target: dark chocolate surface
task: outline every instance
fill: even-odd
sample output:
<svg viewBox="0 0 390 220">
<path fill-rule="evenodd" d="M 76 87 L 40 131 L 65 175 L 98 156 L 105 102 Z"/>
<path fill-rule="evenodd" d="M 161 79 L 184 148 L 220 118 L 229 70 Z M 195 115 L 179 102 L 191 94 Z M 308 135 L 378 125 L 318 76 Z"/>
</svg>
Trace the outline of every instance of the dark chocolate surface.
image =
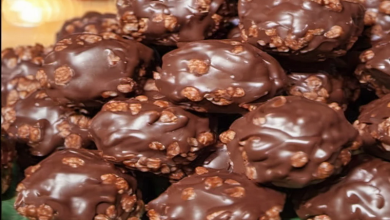
<svg viewBox="0 0 390 220">
<path fill-rule="evenodd" d="M 120 38 L 120 36 L 115 34 L 120 34 L 119 23 L 116 18 L 116 14 L 108 13 L 102 14 L 98 12 L 90 11 L 87 12 L 81 17 L 74 18 L 65 22 L 61 28 L 56 35 L 57 41 L 59 41 L 67 37 L 72 34 L 81 33 L 100 34 L 106 38 Z"/>
<path fill-rule="evenodd" d="M 3 129 L 1 129 L 1 189 L 2 189 L 1 193 L 3 194 L 9 187 L 11 182 L 13 162 L 15 161 L 16 157 L 15 143 L 12 139 L 11 140 Z"/>
<path fill-rule="evenodd" d="M 342 0 L 328 1 L 286 0 L 275 1 L 273 0 L 251 0 L 253 1 L 240 0 L 238 10 L 240 21 L 241 37 L 250 43 L 270 52 L 281 55 L 289 56 L 289 58 L 304 61 L 320 61 L 330 57 L 336 57 L 344 55 L 353 45 L 363 30 L 364 22 L 364 7 L 360 4 Z"/>
<path fill-rule="evenodd" d="M 200 220 L 211 219 L 218 220 L 222 219 L 237 220 L 248 220 L 269 219 L 280 220 L 279 214 L 283 206 L 285 198 L 284 194 L 264 187 L 258 186 L 254 184 L 244 176 L 220 170 L 216 171 L 201 167 L 197 167 L 197 173 L 178 182 L 172 185 L 161 195 L 147 205 L 148 215 L 151 220 Z"/>
<path fill-rule="evenodd" d="M 202 165 L 202 166 L 210 169 L 223 170 L 231 171 L 232 169 L 232 163 L 230 158 L 230 154 L 225 144 L 221 143 L 220 143 L 216 145 L 215 150 L 211 155 L 207 157 Z"/>
<path fill-rule="evenodd" d="M 364 155 L 360 155 L 353 158 L 348 169 L 347 175 L 335 181 L 325 183 L 319 186 L 312 187 L 301 193 L 297 208 L 297 213 L 303 219 L 318 220 L 316 219 L 334 220 L 338 219 L 347 220 L 385 220 L 390 218 L 390 163 Z"/>
<path fill-rule="evenodd" d="M 88 128 L 89 118 L 75 112 L 68 108 L 58 105 L 50 99 L 44 91 L 37 91 L 26 98 L 18 100 L 15 104 L 2 108 L 2 116 L 4 120 L 2 126 L 12 138 L 28 144 L 31 148 L 30 150 L 33 155 L 40 156 L 44 156 L 49 154 L 59 147 L 76 148 L 87 147 L 90 143 L 88 136 Z"/>
<path fill-rule="evenodd" d="M 384 38 L 390 34 L 390 1 L 386 0 L 359 0 L 366 8 L 364 20 L 365 25 L 370 27 L 368 31 L 371 39 L 371 41 L 375 42 L 380 40 Z"/>
<path fill-rule="evenodd" d="M 340 107 L 333 104 L 329 107 L 325 104 L 310 100 L 302 97 L 288 96 L 280 96 L 269 100 L 233 123 L 228 130 L 220 135 L 220 141 L 226 143 L 232 159 L 233 171 L 240 173 L 245 173 L 247 177 L 258 183 L 270 183 L 277 186 L 289 188 L 300 188 L 323 181 L 329 177 L 340 172 L 342 167 L 349 162 L 351 155 L 350 149 L 358 148 L 360 143 L 356 141 L 358 133 L 345 118 Z"/>
<path fill-rule="evenodd" d="M 355 72 L 361 83 L 366 84 L 375 91 L 378 96 L 382 96 L 385 94 L 390 93 L 390 33 L 386 38 L 374 44 L 372 48 L 365 51 L 360 55 L 360 61 L 361 63 L 358 67 Z"/>
<path fill-rule="evenodd" d="M 103 39 L 101 36 L 90 34 L 76 34 L 57 42 L 53 51 L 45 58 L 43 69 L 36 77 L 48 90 L 48 95 L 61 104 L 65 104 L 85 106 L 91 103 L 98 105 L 102 104 L 102 99 L 110 99 L 116 97 L 127 96 L 135 93 L 142 88 L 140 84 L 144 76 L 150 74 L 150 67 L 153 57 L 153 51 L 149 48 L 137 42 L 130 40 Z"/>
<path fill-rule="evenodd" d="M 91 120 L 90 131 L 97 148 L 103 152 L 105 158 L 116 162 L 120 162 L 130 169 L 136 169 L 145 172 L 152 172 L 158 174 L 170 175 L 170 179 L 181 179 L 185 173 L 181 170 L 182 166 L 188 165 L 194 160 L 203 149 L 214 144 L 216 138 L 214 133 L 210 129 L 210 123 L 208 118 L 195 115 L 179 107 L 173 106 L 167 102 L 159 100 L 155 101 L 149 100 L 139 96 L 135 99 L 131 99 L 123 101 L 111 101 L 104 105 L 101 111 Z"/>
<path fill-rule="evenodd" d="M 359 116 L 357 121 L 355 121 L 354 126 L 358 129 L 360 133 L 363 138 L 364 144 L 364 148 L 367 152 L 390 161 L 390 93 L 381 98 L 373 101 L 366 105 L 361 108 L 361 112 Z"/>
<path fill-rule="evenodd" d="M 187 42 L 201 40 L 212 36 L 215 32 L 224 27 L 224 23 L 228 22 L 229 18 L 237 15 L 237 1 L 233 0 L 204 0 L 194 1 L 190 0 L 174 1 L 162 0 L 164 1 L 144 0 L 140 1 L 136 0 L 119 0 L 117 3 L 118 15 L 120 19 L 120 23 L 123 33 L 137 40 L 162 45 L 167 45 L 174 46 L 178 42 Z"/>
<path fill-rule="evenodd" d="M 64 220 L 77 219 L 90 220 L 111 219 L 115 220 L 124 219 L 134 219 L 130 217 L 138 217 L 142 214 L 143 204 L 137 191 L 137 181 L 131 176 L 123 173 L 113 165 L 102 159 L 98 152 L 81 149 L 69 149 L 56 152 L 38 164 L 30 167 L 25 171 L 26 177 L 17 187 L 18 194 L 15 203 L 15 208 L 21 215 L 32 218 Z"/>
<path fill-rule="evenodd" d="M 280 92 L 285 85 L 287 79 L 284 71 L 276 60 L 269 55 L 256 48 L 251 45 L 232 40 L 206 40 L 195 42 L 187 43 L 163 56 L 163 65 L 161 71 L 154 74 L 156 85 L 161 93 L 175 103 L 189 109 L 201 112 L 222 113 L 243 113 L 253 103 L 264 101 L 274 96 Z"/>
</svg>

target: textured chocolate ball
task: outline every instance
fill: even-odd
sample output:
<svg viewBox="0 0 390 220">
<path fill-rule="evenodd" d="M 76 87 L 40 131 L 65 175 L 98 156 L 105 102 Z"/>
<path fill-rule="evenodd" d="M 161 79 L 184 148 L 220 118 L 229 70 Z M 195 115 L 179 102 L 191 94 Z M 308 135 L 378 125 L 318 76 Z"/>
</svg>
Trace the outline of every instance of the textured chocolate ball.
<svg viewBox="0 0 390 220">
<path fill-rule="evenodd" d="M 15 162 L 16 156 L 15 143 L 12 139 L 11 140 L 3 129 L 1 129 L 1 184 L 2 194 L 8 189 L 11 183 L 12 178 L 12 174 L 13 162 Z"/>
<path fill-rule="evenodd" d="M 201 112 L 220 113 L 228 113 L 233 114 L 246 112 L 246 108 L 250 108 L 251 104 L 267 100 L 280 92 L 285 85 L 287 78 L 284 71 L 276 60 L 269 55 L 249 44 L 231 40 L 204 40 L 206 41 L 193 42 L 185 44 L 178 49 L 170 52 L 163 56 L 163 65 L 161 71 L 154 74 L 156 85 L 161 93 L 175 103 L 189 109 Z"/>
<path fill-rule="evenodd" d="M 241 35 L 244 40 L 265 50 L 279 55 L 288 56 L 292 59 L 303 61 L 320 61 L 330 57 L 336 57 L 344 55 L 354 44 L 363 30 L 364 24 L 364 7 L 357 2 L 341 0 L 327 1 L 315 0 L 311 1 L 303 0 L 283 0 L 279 1 L 269 0 L 251 0 L 253 1 L 240 0 L 238 9 L 241 25 L 240 23 Z"/>
<path fill-rule="evenodd" d="M 172 180 L 181 179 L 184 175 L 182 168 L 195 160 L 201 151 L 215 142 L 215 135 L 210 129 L 210 123 L 208 118 L 195 115 L 179 107 L 175 107 L 164 101 L 148 101 L 144 95 L 135 99 L 131 99 L 123 101 L 111 101 L 104 105 L 102 109 L 91 121 L 90 128 L 90 132 L 95 143 L 98 149 L 102 151 L 105 158 L 112 161 L 122 163 L 127 167 L 145 172 L 152 172 L 158 174 L 169 175 Z"/>
<path fill-rule="evenodd" d="M 102 159 L 97 152 L 83 149 L 67 149 L 62 151 L 57 151 L 38 164 L 30 167 L 25 171 L 26 177 L 17 187 L 18 194 L 16 198 L 14 206 L 18 213 L 31 219 L 66 220 L 74 219 L 93 220 L 109 219 L 116 220 L 139 220 L 144 206 L 137 188 L 137 182 L 132 176 L 123 173 L 112 164 Z"/>
<path fill-rule="evenodd" d="M 349 73 L 345 68 L 339 67 L 335 62 L 329 61 L 318 63 L 314 63 L 309 65 L 297 62 L 291 62 L 287 65 L 288 73 L 288 85 L 286 88 L 287 95 L 300 96 L 313 100 L 329 104 L 334 102 L 340 105 L 343 110 L 347 110 L 348 104 L 357 100 L 360 93 L 360 86 L 359 82 L 354 75 Z"/>
<path fill-rule="evenodd" d="M 237 15 L 237 1 L 233 0 L 204 0 L 194 1 L 190 0 L 176 1 L 165 1 L 145 0 L 141 1 L 135 0 L 117 0 L 117 6 L 122 32 L 137 40 L 155 44 L 171 46 L 176 45 L 177 42 L 187 42 L 201 40 L 211 37 L 215 32 L 224 27 L 224 24 L 232 17 Z"/>
<path fill-rule="evenodd" d="M 90 119 L 63 106 L 59 106 L 49 98 L 44 91 L 38 91 L 23 99 L 20 98 L 14 105 L 3 107 L 1 113 L 3 118 L 2 127 L 12 138 L 25 143 L 31 147 L 30 152 L 36 156 L 45 156 L 53 152 L 56 148 L 64 146 L 68 148 L 76 148 L 87 147 L 90 143 L 88 136 L 88 124 Z"/>
<path fill-rule="evenodd" d="M 7 106 L 5 105 L 10 104 L 14 101 L 7 99 L 10 93 L 14 93 L 17 91 L 23 91 L 26 96 L 32 92 L 36 91 L 39 87 L 39 83 L 30 83 L 34 80 L 34 76 L 41 67 L 43 63 L 43 55 L 47 52 L 43 46 L 39 44 L 37 44 L 33 46 L 21 46 L 13 48 L 7 48 L 2 50 L 1 57 L 1 100 L 2 106 Z"/>
<path fill-rule="evenodd" d="M 381 41 L 374 44 L 372 48 L 365 51 L 360 55 L 360 59 L 361 63 L 357 68 L 355 72 L 361 83 L 365 84 L 371 89 L 375 91 L 378 96 L 382 96 L 385 94 L 390 93 L 390 34 L 387 38 Z"/>
<path fill-rule="evenodd" d="M 365 25 L 370 27 L 369 29 L 369 33 L 371 41 L 375 42 L 382 39 L 390 34 L 390 1 L 386 0 L 359 0 L 366 8 L 364 20 Z"/>
<path fill-rule="evenodd" d="M 365 155 L 360 155 L 352 159 L 351 164 L 348 168 L 345 176 L 334 181 L 330 181 L 320 185 L 311 187 L 302 192 L 297 198 L 297 213 L 302 219 L 315 220 L 333 220 L 337 219 L 350 220 L 382 220 L 389 219 L 390 215 L 390 163 L 376 158 L 368 157 Z"/>
<path fill-rule="evenodd" d="M 358 132 L 345 118 L 338 104 L 327 105 L 301 97 L 289 96 L 280 96 L 269 100 L 233 123 L 228 130 L 220 135 L 220 140 L 227 145 L 233 164 L 233 171 L 246 174 L 248 178 L 258 183 L 271 184 L 282 187 L 291 188 L 300 188 L 323 181 L 329 177 L 340 172 L 343 166 L 349 163 L 351 155 L 350 150 L 358 148 L 361 143 L 357 140 Z"/>
<path fill-rule="evenodd" d="M 133 94 L 142 88 L 140 83 L 146 75 L 150 73 L 153 56 L 153 51 L 149 48 L 137 42 L 130 40 L 103 39 L 100 35 L 88 34 L 75 34 L 56 43 L 53 52 L 49 53 L 44 62 L 43 71 L 39 71 L 36 76 L 43 86 L 47 88 L 48 94 L 54 100 L 62 104 L 66 104 L 82 106 L 96 105 L 101 106 L 104 100 L 116 97 L 125 96 Z"/>
<path fill-rule="evenodd" d="M 360 133 L 363 138 L 364 144 L 364 149 L 369 153 L 387 160 L 390 160 L 390 93 L 381 98 L 373 101 L 366 105 L 361 108 L 361 112 L 359 116 L 357 121 L 355 121 L 354 126 L 358 129 Z"/>
<path fill-rule="evenodd" d="M 117 39 L 121 37 L 115 34 L 120 34 L 119 23 L 116 18 L 116 14 L 108 13 L 103 14 L 96 12 L 91 11 L 86 13 L 81 17 L 74 18 L 66 21 L 58 32 L 56 37 L 58 42 L 72 34 L 82 33 L 99 34 L 106 38 L 113 38 Z"/>
<path fill-rule="evenodd" d="M 220 170 L 218 171 L 207 169 L 202 167 L 198 167 L 195 174 L 184 179 L 172 185 L 161 195 L 156 199 L 147 204 L 149 220 L 211 220 L 216 219 L 243 220 L 249 220 L 270 219 L 281 220 L 279 214 L 282 210 L 285 200 L 284 194 L 261 186 L 257 186 L 244 176 Z"/>
</svg>

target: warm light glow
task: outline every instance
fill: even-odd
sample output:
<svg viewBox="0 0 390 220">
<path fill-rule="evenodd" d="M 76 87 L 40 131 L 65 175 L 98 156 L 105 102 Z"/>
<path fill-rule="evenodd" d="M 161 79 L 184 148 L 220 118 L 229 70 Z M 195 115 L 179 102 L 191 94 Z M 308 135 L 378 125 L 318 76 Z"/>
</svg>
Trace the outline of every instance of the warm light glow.
<svg viewBox="0 0 390 220">
<path fill-rule="evenodd" d="M 4 19 L 15 25 L 19 26 L 30 27 L 34 27 L 40 25 L 43 21 L 43 14 L 45 13 L 38 3 L 40 1 L 26 0 L 4 0 L 3 3 L 2 11 L 4 15 Z"/>
</svg>

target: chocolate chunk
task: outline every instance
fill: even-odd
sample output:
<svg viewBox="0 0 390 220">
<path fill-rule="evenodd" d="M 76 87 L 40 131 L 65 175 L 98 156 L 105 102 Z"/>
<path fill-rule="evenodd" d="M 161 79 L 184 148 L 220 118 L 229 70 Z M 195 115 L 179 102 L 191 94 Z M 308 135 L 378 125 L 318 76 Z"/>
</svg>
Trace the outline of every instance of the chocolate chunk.
<svg viewBox="0 0 390 220">
<path fill-rule="evenodd" d="M 224 27 L 229 18 L 237 15 L 237 1 L 231 0 L 199 0 L 195 1 L 189 0 L 179 1 L 159 1 L 149 0 L 145 1 L 127 0 L 118 0 L 117 6 L 122 32 L 137 40 L 160 45 L 174 46 L 178 42 L 187 42 L 201 40 L 212 37 L 214 33 Z"/>
<path fill-rule="evenodd" d="M 334 220 L 338 219 L 349 220 L 363 219 L 368 220 L 382 220 L 390 218 L 390 178 L 388 178 L 390 174 L 390 163 L 364 155 L 359 155 L 352 159 L 351 164 L 348 168 L 345 176 L 336 180 L 324 182 L 323 184 L 311 187 L 303 191 L 295 198 L 297 203 L 296 207 L 297 213 L 302 219 L 317 220 Z"/>
<path fill-rule="evenodd" d="M 137 184 L 135 178 L 122 172 L 113 165 L 102 159 L 97 152 L 83 149 L 65 149 L 67 150 L 57 151 L 38 164 L 30 167 L 25 171 L 26 177 L 17 187 L 18 194 L 16 198 L 14 206 L 18 213 L 31 219 L 56 219 L 60 220 L 79 219 L 93 219 L 97 220 L 120 219 L 138 219 L 143 209 L 143 203 L 141 199 L 140 194 L 137 190 Z"/>
<path fill-rule="evenodd" d="M 16 158 L 15 142 L 12 139 L 11 140 L 3 129 L 1 129 L 1 184 L 2 194 L 8 189 L 11 183 L 12 176 L 12 172 L 13 164 Z"/>
<path fill-rule="evenodd" d="M 30 82 L 34 80 L 34 76 L 41 67 L 43 63 L 43 57 L 47 51 L 45 49 L 42 45 L 38 44 L 32 46 L 21 46 L 13 48 L 7 48 L 2 50 L 1 57 L 1 62 L 2 66 L 1 71 L 1 100 L 2 106 L 13 103 L 6 103 L 9 101 L 13 101 L 7 99 L 10 93 L 14 93 L 23 90 L 23 92 L 27 94 L 36 91 L 39 84 L 32 85 Z M 21 76 L 24 79 L 20 79 Z"/>
<path fill-rule="evenodd" d="M 355 121 L 354 125 L 359 131 L 363 138 L 364 144 L 364 149 L 369 153 L 387 160 L 390 160 L 390 93 L 381 98 L 373 101 L 366 105 L 361 108 L 361 112 L 359 116 L 357 121 Z"/>
<path fill-rule="evenodd" d="M 321 61 L 331 57 L 336 57 L 343 56 L 354 44 L 363 30 L 364 24 L 364 7 L 357 2 L 341 0 L 324 1 L 318 0 L 306 1 L 308 0 L 282 0 L 280 1 L 268 0 L 239 1 L 239 11 L 241 35 L 244 40 L 268 52 L 284 56 L 289 56 L 289 58 L 302 61 Z"/>
<path fill-rule="evenodd" d="M 58 105 L 50 99 L 44 91 L 37 91 L 26 98 L 18 100 L 14 105 L 8 106 L 2 108 L 2 116 L 4 120 L 1 127 L 6 130 L 11 137 L 27 144 L 31 147 L 31 154 L 38 156 L 44 156 L 49 154 L 59 147 L 64 146 L 68 148 L 76 148 L 87 147 L 90 142 L 88 135 L 88 128 L 89 118 L 76 113 L 72 110 Z"/>
<path fill-rule="evenodd" d="M 147 204 L 148 215 L 151 220 L 156 220 L 160 219 L 169 220 L 177 219 L 196 220 L 215 220 L 219 219 L 240 220 L 244 219 L 249 220 L 268 219 L 281 220 L 279 214 L 282 210 L 285 200 L 285 195 L 281 193 L 265 187 L 255 185 L 244 176 L 220 170 L 219 171 L 198 167 L 197 174 L 187 177 L 170 187 L 161 196 Z"/>
<path fill-rule="evenodd" d="M 117 39 L 121 38 L 120 33 L 119 24 L 116 18 L 116 14 L 108 13 L 102 14 L 98 12 L 88 11 L 81 17 L 74 18 L 65 22 L 57 34 L 57 42 L 65 38 L 70 36 L 72 34 L 86 33 L 95 34 L 99 34 L 106 38 L 110 38 Z"/>
<path fill-rule="evenodd" d="M 276 60 L 267 54 L 249 44 L 231 40 L 204 40 L 206 41 L 193 42 L 185 44 L 178 49 L 166 54 L 163 58 L 163 65 L 160 72 L 154 74 L 156 85 L 161 93 L 176 104 L 178 104 L 186 108 L 200 112 L 223 113 L 233 114 L 246 112 L 245 108 L 250 109 L 253 103 L 264 101 L 278 94 L 285 85 L 287 79 L 285 73 Z"/>
<path fill-rule="evenodd" d="M 175 107 L 170 104 L 162 104 L 160 101 L 146 100 L 136 98 L 123 101 L 110 101 L 104 105 L 101 111 L 91 120 L 90 131 L 93 139 L 98 149 L 102 151 L 106 159 L 123 163 L 127 168 L 164 175 L 169 175 L 172 180 L 181 179 L 184 175 L 182 167 L 188 165 L 197 158 L 201 151 L 214 144 L 216 138 L 214 134 L 210 129 L 209 119 L 192 114 L 179 107 Z"/>
<path fill-rule="evenodd" d="M 313 100 L 329 104 L 334 102 L 340 105 L 344 111 L 346 110 L 349 103 L 356 101 L 360 93 L 360 86 L 359 82 L 353 74 L 350 74 L 345 68 L 339 67 L 337 63 L 329 60 L 318 63 L 313 63 L 310 65 L 298 62 L 288 62 L 287 66 L 285 62 L 282 66 L 287 67 L 290 74 L 287 75 L 289 79 L 287 88 L 286 90 L 288 95 L 297 96 L 301 96 Z"/>
<path fill-rule="evenodd" d="M 331 104 L 329 107 L 325 104 L 301 97 L 289 96 L 280 96 L 269 100 L 233 123 L 228 130 L 220 135 L 220 140 L 227 145 L 233 164 L 233 171 L 240 173 L 245 173 L 247 177 L 258 183 L 270 183 L 276 186 L 291 188 L 301 188 L 311 184 L 319 183 L 331 176 L 339 173 L 344 165 L 348 164 L 351 155 L 350 150 L 358 148 L 360 143 L 357 139 L 358 133 L 345 118 L 341 109 L 337 104 Z"/>
<path fill-rule="evenodd" d="M 368 30 L 371 41 L 375 42 L 380 40 L 384 38 L 390 34 L 390 1 L 386 0 L 362 0 L 361 3 L 365 6 L 366 10 L 364 18 L 364 24 L 370 28 Z"/>
<path fill-rule="evenodd" d="M 48 90 L 48 95 L 61 104 L 69 104 L 79 106 L 101 106 L 103 101 L 116 97 L 128 96 L 137 92 L 140 88 L 140 83 L 145 76 L 150 74 L 153 55 L 153 51 L 149 48 L 137 42 L 130 40 L 103 39 L 101 35 L 87 34 L 75 34 L 56 43 L 54 50 L 45 59 L 43 69 L 37 76 Z"/>
<path fill-rule="evenodd" d="M 365 51 L 360 55 L 360 59 L 361 63 L 358 67 L 355 72 L 361 83 L 368 85 L 368 87 L 374 90 L 378 96 L 382 96 L 385 94 L 390 93 L 390 34 L 387 38 L 381 41 L 374 44 L 372 48 Z"/>
</svg>

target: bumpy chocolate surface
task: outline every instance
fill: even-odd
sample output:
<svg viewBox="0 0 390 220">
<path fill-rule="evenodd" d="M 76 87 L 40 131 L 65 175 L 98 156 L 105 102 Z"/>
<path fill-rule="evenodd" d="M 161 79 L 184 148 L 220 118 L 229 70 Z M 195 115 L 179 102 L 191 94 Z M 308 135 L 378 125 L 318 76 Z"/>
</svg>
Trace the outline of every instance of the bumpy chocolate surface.
<svg viewBox="0 0 390 220">
<path fill-rule="evenodd" d="M 2 106 L 8 105 L 7 98 L 10 93 L 15 93 L 11 90 L 22 91 L 22 90 L 27 94 L 38 89 L 36 88 L 31 88 L 31 83 L 32 79 L 29 77 L 31 79 L 20 79 L 20 77 L 34 76 L 43 64 L 43 57 L 46 52 L 44 46 L 37 44 L 33 46 L 21 46 L 14 48 L 7 48 L 2 50 L 1 57 L 1 100 Z M 39 84 L 34 83 L 38 86 Z"/>
<path fill-rule="evenodd" d="M 358 80 L 351 74 L 350 74 L 344 69 L 337 67 L 337 64 L 329 61 L 318 63 L 314 63 L 311 65 L 304 64 L 297 62 L 290 62 L 287 66 L 289 74 L 288 75 L 288 85 L 286 90 L 288 95 L 301 96 L 313 100 L 329 104 L 334 102 L 340 105 L 345 110 L 350 102 L 356 101 L 360 93 L 360 85 Z"/>
<path fill-rule="evenodd" d="M 385 39 L 381 41 L 374 44 L 372 48 L 363 52 L 360 56 L 361 63 L 358 67 L 355 72 L 361 83 L 367 84 L 370 88 L 374 90 L 378 96 L 382 96 L 385 94 L 390 93 L 390 33 Z"/>
<path fill-rule="evenodd" d="M 11 181 L 12 175 L 12 171 L 13 163 L 16 158 L 15 142 L 12 139 L 11 140 L 3 129 L 1 129 L 1 184 L 2 194 L 9 188 Z"/>
<path fill-rule="evenodd" d="M 149 220 L 215 220 L 219 219 L 240 220 L 251 220 L 268 219 L 281 220 L 279 214 L 282 210 L 284 203 L 285 197 L 282 193 L 263 187 L 257 186 L 244 176 L 220 170 L 216 171 L 208 169 L 199 166 L 196 170 L 197 174 L 185 178 L 177 183 L 172 185 L 161 195 L 147 205 Z"/>
<path fill-rule="evenodd" d="M 159 91 L 176 104 L 179 104 L 186 108 L 201 112 L 224 113 L 241 113 L 253 103 L 263 101 L 273 97 L 284 87 L 287 79 L 284 71 L 276 60 L 267 54 L 249 44 L 231 40 L 207 40 L 203 41 L 188 43 L 173 51 L 163 56 L 163 65 L 160 73 L 155 73 L 154 76 Z"/>
<path fill-rule="evenodd" d="M 195 160 L 202 149 L 213 144 L 216 138 L 209 126 L 209 119 L 197 116 L 179 107 L 172 107 L 168 102 L 159 100 L 155 101 L 147 101 L 144 96 L 135 98 L 123 101 L 111 101 L 104 105 L 101 111 L 91 120 L 90 131 L 97 148 L 103 152 L 105 158 L 117 162 L 121 162 L 130 169 L 137 169 L 144 172 L 169 175 L 171 179 L 181 179 L 184 174 L 181 168 Z"/>
<path fill-rule="evenodd" d="M 386 0 L 359 0 L 366 8 L 365 16 L 364 18 L 364 22 L 366 26 L 373 26 L 369 29 L 371 41 L 377 41 L 382 39 L 390 34 L 390 1 Z"/>
<path fill-rule="evenodd" d="M 317 0 L 283 0 L 279 1 L 269 0 L 254 0 L 250 1 L 242 0 L 239 3 L 239 11 L 241 35 L 244 40 L 267 51 L 281 55 L 290 56 L 291 59 L 295 59 L 303 61 L 319 61 L 331 57 L 336 57 L 344 55 L 353 45 L 363 30 L 364 8 L 361 4 L 350 1 L 340 0 L 325 1 Z"/>
<path fill-rule="evenodd" d="M 274 185 L 289 188 L 301 188 L 311 184 L 320 182 L 331 176 L 340 172 L 341 168 L 349 162 L 351 155 L 350 149 L 354 149 L 360 146 L 360 142 L 356 141 L 358 133 L 345 118 L 340 108 L 333 104 L 329 107 L 325 104 L 310 100 L 302 97 L 288 96 L 280 96 L 272 99 L 237 120 L 231 125 L 229 130 L 220 135 L 220 140 L 227 145 L 233 164 L 233 171 L 240 173 L 245 173 L 249 179 L 259 183 L 270 183 Z"/>
<path fill-rule="evenodd" d="M 156 44 L 165 45 L 176 45 L 177 42 L 186 42 L 202 40 L 213 35 L 218 30 L 223 27 L 225 22 L 231 17 L 238 14 L 236 10 L 237 6 L 236 1 L 232 0 L 204 0 L 194 1 L 190 0 L 176 1 L 170 1 L 166 0 L 162 1 L 146 0 L 141 1 L 135 0 L 117 0 L 117 7 L 123 33 L 128 35 L 135 39 Z"/>
<path fill-rule="evenodd" d="M 76 113 L 72 110 L 58 105 L 50 99 L 44 91 L 37 91 L 26 98 L 18 100 L 15 104 L 2 108 L 2 116 L 4 120 L 2 126 L 11 137 L 27 144 L 31 147 L 31 154 L 38 156 L 44 156 L 49 154 L 59 147 L 64 146 L 68 148 L 76 148 L 87 147 L 90 142 L 88 135 L 88 127 L 89 119 L 82 115 Z"/>
<path fill-rule="evenodd" d="M 115 34 L 120 34 L 119 24 L 116 18 L 116 14 L 107 13 L 103 14 L 96 12 L 91 11 L 86 13 L 81 17 L 76 18 L 66 21 L 61 28 L 57 34 L 57 42 L 67 37 L 72 34 L 81 33 L 99 34 L 106 38 L 120 38 L 120 36 Z"/>
<path fill-rule="evenodd" d="M 390 93 L 381 98 L 373 101 L 366 105 L 361 108 L 361 112 L 357 121 L 355 121 L 354 126 L 358 129 L 360 133 L 363 138 L 364 144 L 364 148 L 367 152 L 379 157 L 390 160 Z"/>
<path fill-rule="evenodd" d="M 54 48 L 54 51 L 48 54 L 44 61 L 43 71 L 37 73 L 36 77 L 48 90 L 48 95 L 61 104 L 84 105 L 88 105 L 88 102 L 95 104 L 102 100 L 131 94 L 140 89 L 140 80 L 149 73 L 153 57 L 153 51 L 149 48 L 137 42 L 130 40 L 103 39 L 101 36 L 92 34 L 76 34 L 57 42 Z"/>
<path fill-rule="evenodd" d="M 30 167 L 25 171 L 26 177 L 17 187 L 18 194 L 15 203 L 15 209 L 22 215 L 34 219 L 61 220 L 79 219 L 88 220 L 101 220 L 105 219 L 120 220 L 138 220 L 143 208 L 143 203 L 137 190 L 137 182 L 132 176 L 125 174 L 119 170 L 112 164 L 102 159 L 97 152 L 83 149 L 68 149 L 61 151 L 57 151 L 47 158 L 38 164 Z"/>
<path fill-rule="evenodd" d="M 361 155 L 352 159 L 346 176 L 339 179 L 337 181 L 324 183 L 319 186 L 314 186 L 303 192 L 297 206 L 297 213 L 302 219 L 317 220 L 335 220 L 339 219 L 348 220 L 382 220 L 389 219 L 390 215 L 390 163 L 364 155 Z"/>
</svg>

